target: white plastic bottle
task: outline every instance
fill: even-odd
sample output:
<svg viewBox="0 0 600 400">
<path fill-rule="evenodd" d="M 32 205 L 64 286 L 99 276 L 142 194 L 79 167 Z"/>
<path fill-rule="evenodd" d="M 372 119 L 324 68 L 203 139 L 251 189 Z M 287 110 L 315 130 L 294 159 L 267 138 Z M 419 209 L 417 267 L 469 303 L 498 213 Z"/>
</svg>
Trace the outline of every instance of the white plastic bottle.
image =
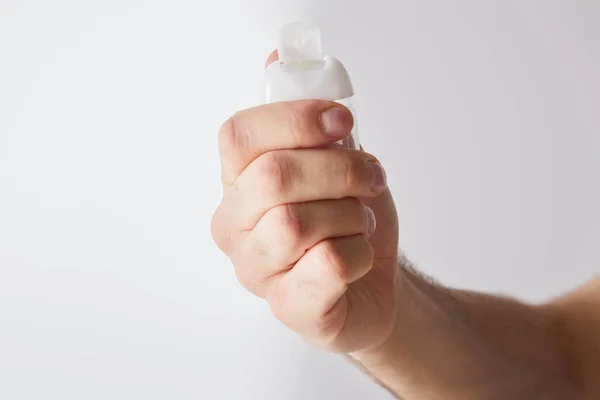
<svg viewBox="0 0 600 400">
<path fill-rule="evenodd" d="M 267 68 L 264 82 L 263 101 L 267 103 L 305 99 L 313 99 L 330 100 L 338 102 L 349 108 L 354 116 L 354 126 L 350 135 L 339 142 L 343 147 L 356 149 L 360 148 L 356 118 L 356 113 L 352 106 L 352 99 L 354 92 L 350 78 L 342 63 L 334 57 L 323 55 L 322 51 L 320 30 L 317 26 L 304 22 L 295 22 L 286 25 L 280 29 L 278 49 L 279 62 L 274 62 Z"/>
</svg>

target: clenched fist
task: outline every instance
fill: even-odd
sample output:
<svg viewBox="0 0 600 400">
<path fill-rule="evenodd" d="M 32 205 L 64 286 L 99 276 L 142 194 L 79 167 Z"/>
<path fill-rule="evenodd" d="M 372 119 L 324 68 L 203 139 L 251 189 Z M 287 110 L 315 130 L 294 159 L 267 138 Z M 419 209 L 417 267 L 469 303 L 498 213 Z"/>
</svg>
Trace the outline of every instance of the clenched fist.
<svg viewBox="0 0 600 400">
<path fill-rule="evenodd" d="M 363 151 L 341 148 L 333 143 L 350 134 L 353 124 L 352 115 L 348 109 L 336 103 L 316 100 L 304 100 L 294 102 L 270 104 L 239 112 L 225 122 L 219 133 L 219 148 L 222 166 L 223 199 L 213 217 L 212 232 L 215 242 L 230 257 L 240 282 L 251 292 L 266 299 L 276 317 L 311 343 L 339 352 L 350 352 L 378 345 L 390 334 L 396 316 L 397 223 L 397 217 L 386 183 L 385 171 L 376 158 Z"/>
<path fill-rule="evenodd" d="M 506 298 L 469 291 L 444 288 L 427 280 L 410 268 L 406 260 L 398 260 L 398 220 L 383 168 L 375 157 L 363 151 L 343 148 L 335 143 L 350 134 L 354 122 L 350 111 L 333 101 L 304 100 L 265 105 L 237 113 L 224 124 L 219 133 L 219 148 L 222 165 L 223 200 L 213 216 L 212 233 L 217 244 L 231 259 L 240 282 L 251 292 L 266 299 L 276 317 L 311 343 L 332 351 L 347 353 L 379 382 L 399 398 L 466 399 L 562 399 L 599 398 L 600 389 L 595 384 L 600 366 L 598 334 L 600 327 L 600 277 L 581 288 L 543 305 L 530 305 Z"/>
</svg>

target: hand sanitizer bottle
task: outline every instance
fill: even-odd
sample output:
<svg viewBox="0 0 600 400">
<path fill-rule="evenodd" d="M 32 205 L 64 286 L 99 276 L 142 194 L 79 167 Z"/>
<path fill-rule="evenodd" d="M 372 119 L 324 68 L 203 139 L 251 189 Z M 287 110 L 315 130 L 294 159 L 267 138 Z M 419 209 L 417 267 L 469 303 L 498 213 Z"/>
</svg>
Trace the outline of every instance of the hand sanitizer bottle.
<svg viewBox="0 0 600 400">
<path fill-rule="evenodd" d="M 278 47 L 279 61 L 271 64 L 267 69 L 264 81 L 263 96 L 263 102 L 267 103 L 305 99 L 318 99 L 335 101 L 349 108 L 354 116 L 354 126 L 350 135 L 338 142 L 342 147 L 356 149 L 360 148 L 356 118 L 356 114 L 352 106 L 353 88 L 349 75 L 341 62 L 332 56 L 323 55 L 322 51 L 320 31 L 317 26 L 303 22 L 295 22 L 283 26 L 280 31 Z"/>
</svg>

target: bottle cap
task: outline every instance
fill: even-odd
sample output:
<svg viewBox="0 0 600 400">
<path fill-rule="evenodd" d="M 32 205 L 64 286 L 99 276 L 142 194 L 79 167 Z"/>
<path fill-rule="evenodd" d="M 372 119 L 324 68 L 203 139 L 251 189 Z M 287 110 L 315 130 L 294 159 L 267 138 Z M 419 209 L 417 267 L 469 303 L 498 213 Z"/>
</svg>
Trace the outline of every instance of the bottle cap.
<svg viewBox="0 0 600 400">
<path fill-rule="evenodd" d="M 304 99 L 340 100 L 352 97 L 354 92 L 348 73 L 340 61 L 333 57 L 322 53 L 320 29 L 316 26 L 307 22 L 293 22 L 282 27 L 279 31 L 278 50 L 280 62 L 274 62 L 267 68 L 263 85 L 263 102 L 268 103 L 280 101 L 290 101 Z"/>
</svg>

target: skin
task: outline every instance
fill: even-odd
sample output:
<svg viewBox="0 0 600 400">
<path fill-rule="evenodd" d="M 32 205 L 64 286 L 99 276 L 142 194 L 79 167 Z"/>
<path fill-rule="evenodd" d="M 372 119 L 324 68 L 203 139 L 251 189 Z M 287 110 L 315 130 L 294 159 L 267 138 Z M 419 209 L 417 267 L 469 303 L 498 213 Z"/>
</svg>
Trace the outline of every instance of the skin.
<svg viewBox="0 0 600 400">
<path fill-rule="evenodd" d="M 336 147 L 334 143 L 349 134 L 353 124 L 351 113 L 338 103 L 316 100 L 269 104 L 238 112 L 222 125 L 219 134 L 219 149 L 222 166 L 223 198 L 213 217 L 211 230 L 215 242 L 230 257 L 241 285 L 267 301 L 275 317 L 315 346 L 344 355 L 400 399 L 600 399 L 600 300 L 600 276 L 574 291 L 543 304 L 531 305 L 507 298 L 443 287 L 420 275 L 398 251 L 398 218 L 392 197 L 386 185 L 385 172 L 378 160 L 367 152 Z M 269 58 L 268 63 L 278 60 L 275 52 Z"/>
</svg>

